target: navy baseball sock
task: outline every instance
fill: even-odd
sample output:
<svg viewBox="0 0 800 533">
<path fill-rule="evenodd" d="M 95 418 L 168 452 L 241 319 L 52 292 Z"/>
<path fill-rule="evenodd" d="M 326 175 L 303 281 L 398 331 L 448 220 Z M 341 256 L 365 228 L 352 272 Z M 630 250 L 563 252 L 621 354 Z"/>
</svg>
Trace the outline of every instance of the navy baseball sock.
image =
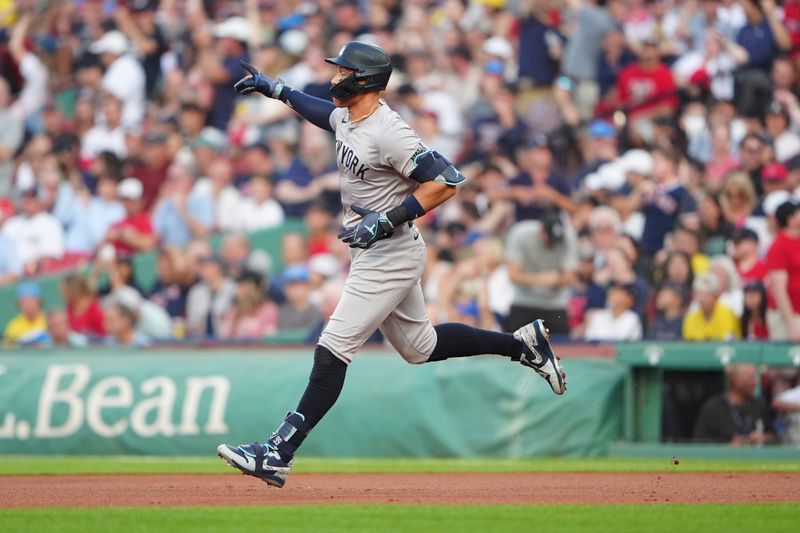
<svg viewBox="0 0 800 533">
<path fill-rule="evenodd" d="M 337 400 L 343 387 L 347 368 L 347 364 L 335 356 L 325 347 L 318 345 L 314 353 L 314 362 L 307 387 L 297 407 L 296 412 L 301 413 L 310 430 L 320 421 Z"/>
<path fill-rule="evenodd" d="M 458 323 L 446 323 L 433 326 L 437 334 L 437 343 L 428 361 L 439 361 L 454 357 L 462 357 L 487 354 L 496 354 L 506 356 L 518 361 L 524 349 L 524 345 L 509 333 L 502 333 L 476 328 Z"/>
</svg>

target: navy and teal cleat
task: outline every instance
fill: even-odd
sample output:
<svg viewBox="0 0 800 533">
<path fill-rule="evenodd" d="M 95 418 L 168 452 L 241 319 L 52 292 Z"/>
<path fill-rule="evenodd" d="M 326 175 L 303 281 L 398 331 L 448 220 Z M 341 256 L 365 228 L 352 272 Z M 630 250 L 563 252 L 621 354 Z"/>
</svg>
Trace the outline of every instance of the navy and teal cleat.
<svg viewBox="0 0 800 533">
<path fill-rule="evenodd" d="M 217 455 L 228 463 L 228 465 L 239 470 L 244 474 L 254 476 L 275 487 L 283 487 L 292 467 L 292 461 L 285 462 L 277 450 L 271 449 L 267 444 L 256 443 L 249 445 L 240 445 L 235 447 L 224 444 L 219 445 L 217 449 Z"/>
<path fill-rule="evenodd" d="M 555 394 L 560 395 L 566 391 L 566 375 L 560 364 L 560 359 L 553 351 L 550 344 L 548 331 L 540 318 L 520 328 L 513 333 L 514 338 L 522 342 L 525 348 L 520 358 L 520 363 L 525 366 L 530 367 L 546 380 Z"/>
</svg>

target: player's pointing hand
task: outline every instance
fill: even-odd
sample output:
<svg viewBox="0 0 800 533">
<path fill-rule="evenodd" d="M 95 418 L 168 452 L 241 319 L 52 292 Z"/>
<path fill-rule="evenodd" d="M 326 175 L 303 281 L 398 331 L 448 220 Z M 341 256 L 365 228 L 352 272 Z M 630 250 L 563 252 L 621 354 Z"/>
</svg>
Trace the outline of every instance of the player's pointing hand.
<svg viewBox="0 0 800 533">
<path fill-rule="evenodd" d="M 356 205 L 351 205 L 352 210 L 363 217 L 361 221 L 354 226 L 347 227 L 337 236 L 344 242 L 349 244 L 351 248 L 360 248 L 365 249 L 370 247 L 377 241 L 390 237 L 394 231 L 394 227 L 383 212 L 378 212 L 369 210 Z"/>
<path fill-rule="evenodd" d="M 258 92 L 270 98 L 281 99 L 281 94 L 285 86 L 280 79 L 274 80 L 262 74 L 252 65 L 240 59 L 240 65 L 250 74 L 240 79 L 233 87 L 239 93 L 245 95 L 254 92 Z"/>
</svg>

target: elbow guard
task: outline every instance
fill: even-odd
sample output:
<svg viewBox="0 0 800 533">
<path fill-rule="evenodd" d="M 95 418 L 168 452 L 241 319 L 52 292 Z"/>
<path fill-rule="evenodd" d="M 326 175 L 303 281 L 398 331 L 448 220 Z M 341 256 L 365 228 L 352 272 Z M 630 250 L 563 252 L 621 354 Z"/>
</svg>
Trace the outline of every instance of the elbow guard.
<svg viewBox="0 0 800 533">
<path fill-rule="evenodd" d="M 453 186 L 458 185 L 466 181 L 466 177 L 455 168 L 450 161 L 436 151 L 424 149 L 425 150 L 413 156 L 413 161 L 416 166 L 412 171 L 409 177 L 417 182 L 422 183 L 432 181 Z"/>
</svg>

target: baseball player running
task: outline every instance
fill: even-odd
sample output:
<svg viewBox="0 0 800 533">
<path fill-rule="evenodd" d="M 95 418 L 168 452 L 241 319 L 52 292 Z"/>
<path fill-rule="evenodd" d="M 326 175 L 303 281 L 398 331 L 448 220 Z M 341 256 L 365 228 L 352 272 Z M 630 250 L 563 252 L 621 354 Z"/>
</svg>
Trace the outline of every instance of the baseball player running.
<svg viewBox="0 0 800 533">
<path fill-rule="evenodd" d="M 297 448 L 335 403 L 344 385 L 346 371 L 361 346 L 377 327 L 408 363 L 419 364 L 481 354 L 501 354 L 533 370 L 546 380 L 556 395 L 564 394 L 567 378 L 549 344 L 548 332 L 539 319 L 510 334 L 483 330 L 452 322 L 433 326 L 426 313 L 420 280 L 426 263 L 425 243 L 411 222 L 451 198 L 465 178 L 452 164 L 435 150 L 422 144 L 418 135 L 379 96 L 386 87 L 393 69 L 388 53 L 376 46 L 355 41 L 344 46 L 337 57 L 325 60 L 337 67 L 330 91 L 334 103 L 292 89 L 259 73 L 252 65 L 242 63 L 249 74 L 234 84 L 240 94 L 256 92 L 284 102 L 308 121 L 335 134 L 345 228 L 338 237 L 351 248 L 351 264 L 344 292 L 316 347 L 309 382 L 300 402 L 266 442 L 235 446 L 221 444 L 217 454 L 235 468 L 282 488 L 290 471 Z"/>
</svg>

